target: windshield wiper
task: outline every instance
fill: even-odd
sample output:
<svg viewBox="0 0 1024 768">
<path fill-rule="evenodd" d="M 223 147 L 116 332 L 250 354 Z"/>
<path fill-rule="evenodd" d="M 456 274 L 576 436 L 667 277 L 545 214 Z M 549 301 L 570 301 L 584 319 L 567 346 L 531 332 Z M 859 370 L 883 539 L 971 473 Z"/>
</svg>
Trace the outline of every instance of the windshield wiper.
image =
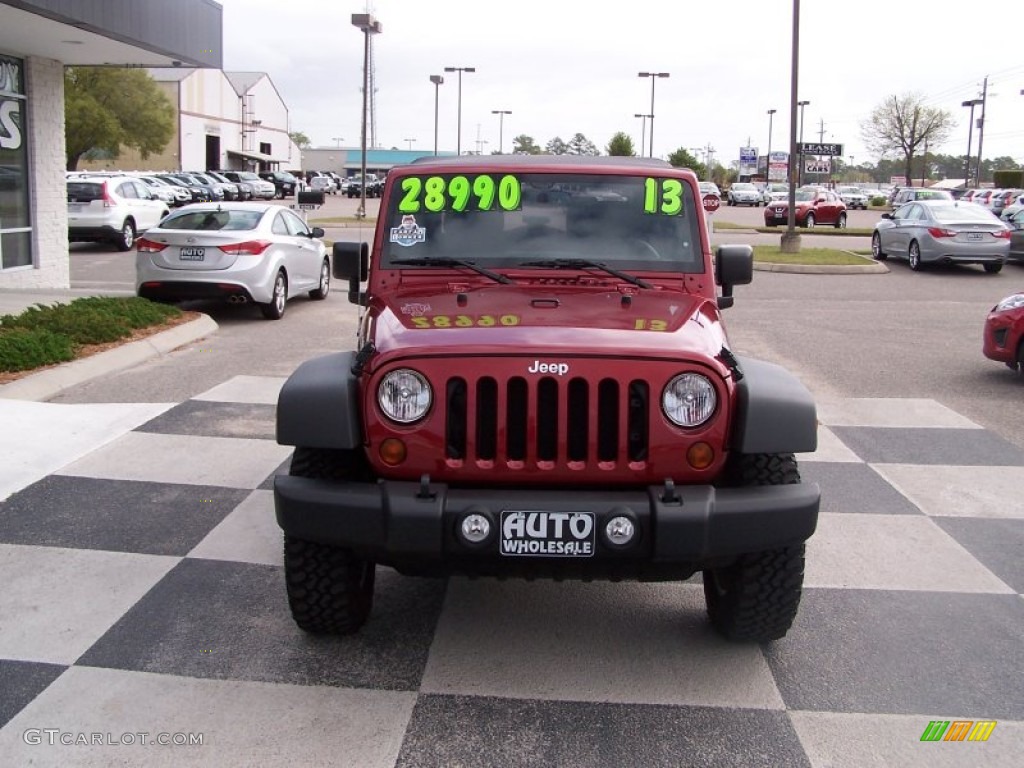
<svg viewBox="0 0 1024 768">
<path fill-rule="evenodd" d="M 563 269 L 571 269 L 594 268 L 642 288 L 652 289 L 652 285 L 641 279 L 608 266 L 607 264 L 585 259 L 551 259 L 522 262 L 518 265 L 526 267 L 530 266 Z"/>
<path fill-rule="evenodd" d="M 514 281 L 506 276 L 481 267 L 470 261 L 445 257 L 412 257 L 408 258 L 392 259 L 390 263 L 401 265 L 434 266 L 444 267 L 449 266 L 457 266 L 467 268 L 477 273 L 485 276 L 502 284 L 513 284 Z"/>
</svg>

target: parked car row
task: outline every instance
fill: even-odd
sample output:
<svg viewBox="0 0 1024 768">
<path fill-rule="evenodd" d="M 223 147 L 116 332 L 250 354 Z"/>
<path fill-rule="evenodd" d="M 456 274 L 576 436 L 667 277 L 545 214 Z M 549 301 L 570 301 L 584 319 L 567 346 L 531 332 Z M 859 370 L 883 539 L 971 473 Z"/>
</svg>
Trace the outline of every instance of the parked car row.
<svg viewBox="0 0 1024 768">
<path fill-rule="evenodd" d="M 1024 200 L 1024 189 L 1010 188 L 1012 189 L 967 189 L 960 199 L 983 206 L 1002 218 L 1007 218 L 1020 209 L 1021 205 Z M 1007 209 L 1012 209 L 1007 215 Z"/>
</svg>

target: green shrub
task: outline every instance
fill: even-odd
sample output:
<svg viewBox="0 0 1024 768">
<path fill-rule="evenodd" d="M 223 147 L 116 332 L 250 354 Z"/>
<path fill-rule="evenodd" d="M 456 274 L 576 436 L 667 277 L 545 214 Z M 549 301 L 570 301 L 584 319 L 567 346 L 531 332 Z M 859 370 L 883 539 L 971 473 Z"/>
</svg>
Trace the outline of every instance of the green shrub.
<svg viewBox="0 0 1024 768">
<path fill-rule="evenodd" d="M 74 346 L 69 338 L 45 329 L 11 328 L 0 330 L 0 370 L 7 372 L 30 370 L 42 366 L 68 361 L 74 358 Z"/>
<path fill-rule="evenodd" d="M 136 297 L 88 297 L 75 300 L 68 304 L 34 305 L 18 315 L 5 315 L 0 318 L 0 371 L 19 371 L 72 359 L 80 346 L 113 342 L 130 336 L 134 330 L 159 325 L 182 314 L 179 309 Z"/>
<path fill-rule="evenodd" d="M 888 201 L 887 197 L 882 195 L 878 195 L 872 197 L 870 201 L 870 205 L 875 206 L 885 206 Z"/>
</svg>

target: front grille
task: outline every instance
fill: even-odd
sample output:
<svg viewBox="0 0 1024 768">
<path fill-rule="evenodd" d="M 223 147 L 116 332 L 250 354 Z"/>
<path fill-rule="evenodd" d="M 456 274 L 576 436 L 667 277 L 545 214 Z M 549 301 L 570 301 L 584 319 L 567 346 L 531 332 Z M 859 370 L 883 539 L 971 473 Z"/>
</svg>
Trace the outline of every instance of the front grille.
<svg viewBox="0 0 1024 768">
<path fill-rule="evenodd" d="M 563 464 L 581 466 L 593 463 L 611 465 L 648 459 L 650 391 L 647 381 L 604 378 L 595 382 L 579 377 L 563 379 L 553 377 L 527 378 L 517 376 L 502 380 L 485 375 L 472 381 L 458 376 L 446 382 L 445 415 L 446 458 L 452 460 L 505 463 L 511 466 L 533 465 L 551 467 Z"/>
</svg>

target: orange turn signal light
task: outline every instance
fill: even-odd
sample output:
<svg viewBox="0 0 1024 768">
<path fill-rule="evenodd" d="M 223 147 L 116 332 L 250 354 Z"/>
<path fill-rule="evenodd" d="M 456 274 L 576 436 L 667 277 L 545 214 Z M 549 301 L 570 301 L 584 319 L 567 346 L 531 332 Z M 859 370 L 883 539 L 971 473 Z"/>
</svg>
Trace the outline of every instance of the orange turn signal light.
<svg viewBox="0 0 1024 768">
<path fill-rule="evenodd" d="M 380 444 L 379 451 L 379 456 L 384 463 L 390 466 L 396 466 L 404 462 L 407 456 L 407 450 L 406 446 L 402 440 L 395 438 L 387 438 Z"/>
<path fill-rule="evenodd" d="M 714 451 L 711 445 L 702 441 L 691 445 L 687 451 L 687 460 L 690 465 L 696 469 L 702 470 L 708 468 L 714 462 L 715 456 Z"/>
</svg>

